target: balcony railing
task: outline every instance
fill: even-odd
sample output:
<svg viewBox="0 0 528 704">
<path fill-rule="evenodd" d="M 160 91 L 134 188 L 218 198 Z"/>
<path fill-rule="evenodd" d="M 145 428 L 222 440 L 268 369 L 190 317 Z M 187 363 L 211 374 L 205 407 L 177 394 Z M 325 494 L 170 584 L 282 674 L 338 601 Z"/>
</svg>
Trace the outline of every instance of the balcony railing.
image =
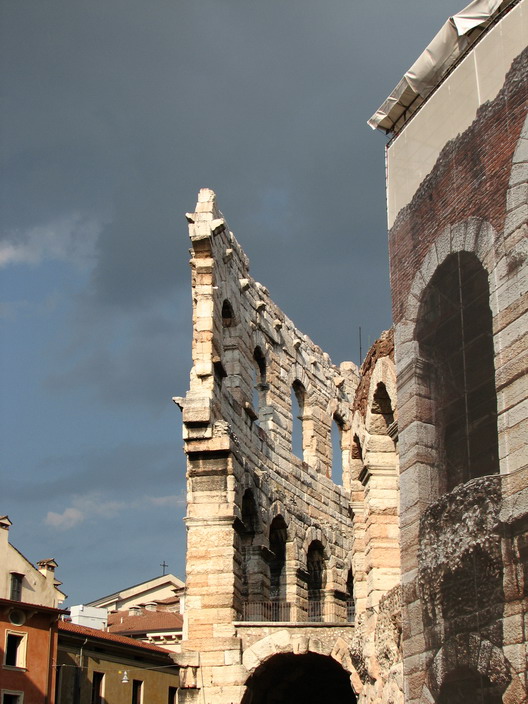
<svg viewBox="0 0 528 704">
<path fill-rule="evenodd" d="M 285 622 L 290 621 L 291 603 L 283 601 L 262 601 L 258 602 L 252 602 L 244 603 L 243 608 L 243 621 Z"/>
<path fill-rule="evenodd" d="M 309 600 L 308 603 L 308 622 L 324 622 L 324 607 L 322 602 L 318 600 Z"/>
<path fill-rule="evenodd" d="M 290 622 L 329 623 L 353 623 L 355 618 L 353 601 L 344 602 L 340 605 L 319 600 L 309 600 L 307 604 L 307 610 L 294 610 L 291 602 L 269 600 L 269 601 L 248 602 L 243 604 L 242 620 L 246 622 Z"/>
</svg>

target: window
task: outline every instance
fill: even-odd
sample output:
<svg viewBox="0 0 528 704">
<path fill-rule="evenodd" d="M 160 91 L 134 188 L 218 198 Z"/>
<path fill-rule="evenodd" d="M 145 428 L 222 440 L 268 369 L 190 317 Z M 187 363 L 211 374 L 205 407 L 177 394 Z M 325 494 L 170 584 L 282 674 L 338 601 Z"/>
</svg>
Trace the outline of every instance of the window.
<svg viewBox="0 0 528 704">
<path fill-rule="evenodd" d="M 176 704 L 177 687 L 171 686 L 169 686 L 168 691 L 168 697 L 167 704 Z"/>
<path fill-rule="evenodd" d="M 285 596 L 285 568 L 286 556 L 287 526 L 282 516 L 276 516 L 273 520 L 270 527 L 269 543 L 271 554 L 272 554 L 269 565 L 270 573 L 270 596 L 271 600 L 284 600 Z"/>
<path fill-rule="evenodd" d="M 249 488 L 244 494 L 242 499 L 241 516 L 241 522 L 237 522 L 236 530 L 238 534 L 242 561 L 242 576 L 241 595 L 244 600 L 255 598 L 254 589 L 252 588 L 258 580 L 251 567 L 254 554 L 252 547 L 258 527 L 258 511 L 252 491 Z"/>
<path fill-rule="evenodd" d="M 92 675 L 92 685 L 91 700 L 91 704 L 103 704 L 104 680 L 104 673 L 100 672 L 94 671 Z"/>
<path fill-rule="evenodd" d="M 9 631 L 6 631 L 6 639 L 4 664 L 7 666 L 22 668 L 26 667 L 26 650 L 27 634 L 23 633 L 17 633 Z"/>
<path fill-rule="evenodd" d="M 315 540 L 310 545 L 308 549 L 307 560 L 308 582 L 308 620 L 312 622 L 323 622 L 323 590 L 325 579 L 325 566 L 324 549 L 321 541 Z"/>
<path fill-rule="evenodd" d="M 12 572 L 11 576 L 10 600 L 20 601 L 22 592 L 23 575 L 18 573 Z"/>
<path fill-rule="evenodd" d="M 428 363 L 428 375 L 433 411 L 433 415 L 429 420 L 437 429 L 438 444 L 437 465 L 443 466 L 443 490 L 449 491 L 458 485 L 474 478 L 498 473 L 497 404 L 495 382 L 492 315 L 489 303 L 489 288 L 487 272 L 475 255 L 467 252 L 461 252 L 449 256 L 438 268 L 423 294 L 415 334 L 420 347 L 420 354 Z"/>
<path fill-rule="evenodd" d="M 131 704 L 142 704 L 143 692 L 143 681 L 139 680 L 133 679 L 132 684 L 132 699 Z"/>
<path fill-rule="evenodd" d="M 374 394 L 371 412 L 372 412 L 370 432 L 373 434 L 386 435 L 390 426 L 394 423 L 394 416 L 390 398 L 387 391 L 384 382 L 378 383 Z"/>
<path fill-rule="evenodd" d="M 303 460 L 304 455 L 303 419 L 304 414 L 305 398 L 306 392 L 304 386 L 300 381 L 296 380 L 292 385 L 291 396 L 292 422 L 292 453 Z"/>
<path fill-rule="evenodd" d="M 221 315 L 222 315 L 222 323 L 224 328 L 228 328 L 234 326 L 235 318 L 234 314 L 233 309 L 229 301 L 226 299 L 223 303 Z"/>
<path fill-rule="evenodd" d="M 253 391 L 252 401 L 254 410 L 258 415 L 261 408 L 266 405 L 266 392 L 268 388 L 266 380 L 266 361 L 263 353 L 260 347 L 257 346 L 254 351 L 253 358 L 254 362 L 253 369 Z"/>
<path fill-rule="evenodd" d="M 343 452 L 342 447 L 343 425 L 344 427 L 343 419 L 338 414 L 334 414 L 332 422 L 331 433 L 332 455 L 331 477 L 335 484 L 342 485 L 343 483 Z"/>
<path fill-rule="evenodd" d="M 23 692 L 17 691 L 12 691 L 2 690 L 2 694 L 1 701 L 2 704 L 23 704 Z"/>
<path fill-rule="evenodd" d="M 349 569 L 347 577 L 346 589 L 347 595 L 347 622 L 355 622 L 355 612 L 354 591 L 354 587 L 353 574 L 351 569 Z"/>
</svg>

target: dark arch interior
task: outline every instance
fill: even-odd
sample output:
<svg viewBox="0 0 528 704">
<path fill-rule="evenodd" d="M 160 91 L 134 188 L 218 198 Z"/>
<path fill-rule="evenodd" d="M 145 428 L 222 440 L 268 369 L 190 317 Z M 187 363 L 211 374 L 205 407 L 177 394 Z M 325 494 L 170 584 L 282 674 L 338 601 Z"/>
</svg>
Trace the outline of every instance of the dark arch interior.
<svg viewBox="0 0 528 704">
<path fill-rule="evenodd" d="M 235 317 L 231 303 L 227 299 L 223 301 L 222 310 L 222 319 L 223 327 L 230 327 L 234 325 L 234 321 Z"/>
<path fill-rule="evenodd" d="M 307 556 L 307 568 L 308 610 L 308 621 L 319 622 L 323 620 L 323 591 L 325 576 L 325 563 L 324 548 L 320 541 L 315 540 L 309 545 Z"/>
<path fill-rule="evenodd" d="M 262 664 L 248 680 L 246 692 L 241 704 L 355 704 L 357 700 L 351 686 L 348 673 L 334 660 L 330 657 L 312 653 L 298 655 L 288 654 L 277 654 Z"/>
<path fill-rule="evenodd" d="M 492 683 L 489 678 L 472 669 L 466 668 L 460 668 L 451 672 L 447 677 L 442 686 L 437 704 L 501 704 L 504 687 L 500 687 Z"/>
<path fill-rule="evenodd" d="M 380 381 L 376 388 L 373 399 L 372 409 L 371 432 L 378 434 L 387 434 L 387 429 L 394 421 L 394 416 L 390 398 L 384 383 Z"/>
<path fill-rule="evenodd" d="M 260 377 L 259 382 L 264 384 L 266 381 L 266 360 L 261 348 L 257 346 L 254 351 L 253 357 L 255 361 L 258 368 Z"/>
<path fill-rule="evenodd" d="M 354 589 L 354 581 L 353 576 L 352 569 L 348 570 L 346 585 L 347 601 L 347 622 L 354 622 L 355 618 L 355 612 Z"/>
<path fill-rule="evenodd" d="M 303 425 L 302 420 L 304 414 L 304 410 L 306 393 L 304 386 L 299 380 L 295 380 L 292 385 L 291 390 L 292 427 L 292 451 L 298 458 L 303 458 L 304 454 Z"/>
<path fill-rule="evenodd" d="M 284 571 L 286 556 L 287 528 L 286 524 L 282 516 L 276 516 L 273 520 L 270 527 L 269 542 L 271 556 L 269 564 L 270 572 L 270 597 L 273 601 L 284 597 Z"/>
<path fill-rule="evenodd" d="M 445 464 L 446 491 L 472 478 L 498 473 L 497 403 L 496 399 L 492 324 L 487 273 L 475 255 L 463 251 L 449 256 L 436 271 L 423 296 L 416 329 L 416 338 L 419 343 L 421 355 L 430 362 L 429 369 L 430 384 L 434 410 L 431 420 L 437 428 L 440 451 L 439 459 Z"/>
<path fill-rule="evenodd" d="M 242 504 L 243 537 L 246 544 L 251 544 L 258 529 L 258 512 L 253 493 L 250 489 L 247 489 L 243 495 Z"/>
</svg>

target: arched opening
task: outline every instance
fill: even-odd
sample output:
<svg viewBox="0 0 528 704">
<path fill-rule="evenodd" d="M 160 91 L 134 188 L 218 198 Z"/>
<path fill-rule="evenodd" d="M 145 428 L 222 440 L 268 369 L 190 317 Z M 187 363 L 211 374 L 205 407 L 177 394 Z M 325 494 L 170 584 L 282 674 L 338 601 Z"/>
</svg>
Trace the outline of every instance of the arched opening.
<svg viewBox="0 0 528 704">
<path fill-rule="evenodd" d="M 253 408 L 258 416 L 262 407 L 266 405 L 266 393 L 268 388 L 266 378 L 266 360 L 261 348 L 257 346 L 254 351 L 253 356 L 253 378 L 252 401 Z"/>
<path fill-rule="evenodd" d="M 347 611 L 347 621 L 351 623 L 355 622 L 355 611 L 354 588 L 354 583 L 352 569 L 349 569 L 347 574 L 346 591 L 347 597 L 346 601 Z"/>
<path fill-rule="evenodd" d="M 244 527 L 244 544 L 251 545 L 258 528 L 258 512 L 252 489 L 247 489 L 244 494 L 242 500 L 242 520 Z"/>
<path fill-rule="evenodd" d="M 354 434 L 351 445 L 350 460 L 351 479 L 363 481 L 364 467 L 363 450 L 358 435 Z"/>
<path fill-rule="evenodd" d="M 232 306 L 230 302 L 226 298 L 223 302 L 221 314 L 222 318 L 222 324 L 224 328 L 228 328 L 233 326 L 235 322 L 235 318 Z"/>
<path fill-rule="evenodd" d="M 311 653 L 296 655 L 289 652 L 273 656 L 260 665 L 246 683 L 246 690 L 241 704 L 355 704 L 357 700 L 351 686 L 349 674 L 332 657 Z"/>
<path fill-rule="evenodd" d="M 394 414 L 390 397 L 383 382 L 379 382 L 374 393 L 371 411 L 371 420 L 370 431 L 372 434 L 387 435 L 389 427 L 394 423 Z"/>
<path fill-rule="evenodd" d="M 353 438 L 351 454 L 351 459 L 359 461 L 363 464 L 363 453 L 361 444 L 359 438 L 356 433 Z"/>
<path fill-rule="evenodd" d="M 335 484 L 343 485 L 343 451 L 342 447 L 343 429 L 343 419 L 336 413 L 333 417 L 331 427 L 332 454 L 331 477 Z"/>
<path fill-rule="evenodd" d="M 448 674 L 443 683 L 440 692 L 438 700 L 438 704 L 502 704 L 502 695 L 504 691 L 504 686 L 499 686 L 491 682 L 489 678 L 475 670 L 465 667 L 461 667 Z"/>
<path fill-rule="evenodd" d="M 258 509 L 252 489 L 247 489 L 242 497 L 241 514 L 241 521 L 237 522 L 237 528 L 240 550 L 241 582 L 240 593 L 242 604 L 243 620 L 258 620 L 259 606 L 262 602 L 264 589 L 263 578 L 262 550 L 261 545 L 256 544 L 256 537 L 259 532 L 259 518 Z"/>
<path fill-rule="evenodd" d="M 292 424 L 292 453 L 303 460 L 304 457 L 303 417 L 304 413 L 306 392 L 304 386 L 299 380 L 295 380 L 292 385 L 291 394 Z"/>
<path fill-rule="evenodd" d="M 286 576 L 285 572 L 286 558 L 287 528 L 285 520 L 282 516 L 276 516 L 273 520 L 270 527 L 269 541 L 270 553 L 269 565 L 270 581 L 269 591 L 271 606 L 270 620 L 277 621 L 287 620 L 283 611 L 288 608 L 285 602 L 286 594 Z"/>
<path fill-rule="evenodd" d="M 308 575 L 307 579 L 308 599 L 308 620 L 312 622 L 322 622 L 324 619 L 324 594 L 323 589 L 325 585 L 325 564 L 324 547 L 320 541 L 316 540 L 310 543 L 307 555 L 307 571 Z"/>
<path fill-rule="evenodd" d="M 438 268 L 424 292 L 419 312 L 415 335 L 420 347 L 420 355 L 429 362 L 427 373 L 433 405 L 432 416 L 424 420 L 434 424 L 437 430 L 438 462 L 443 468 L 444 489 L 448 491 L 473 478 L 499 473 L 498 455 L 497 410 L 492 329 L 492 315 L 489 303 L 489 289 L 487 273 L 475 255 L 467 252 L 460 252 L 449 256 Z"/>
</svg>

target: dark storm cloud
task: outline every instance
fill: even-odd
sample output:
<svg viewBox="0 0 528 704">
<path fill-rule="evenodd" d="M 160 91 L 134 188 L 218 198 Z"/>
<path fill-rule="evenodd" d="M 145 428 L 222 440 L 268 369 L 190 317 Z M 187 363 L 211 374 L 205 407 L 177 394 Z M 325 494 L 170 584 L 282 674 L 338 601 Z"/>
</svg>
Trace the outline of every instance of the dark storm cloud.
<svg viewBox="0 0 528 704">
<path fill-rule="evenodd" d="M 58 354 L 55 370 L 45 379 L 45 388 L 48 393 L 66 393 L 74 389 L 84 388 L 89 390 L 91 397 L 109 408 L 119 405 L 144 404 L 149 406 L 151 412 L 160 414 L 170 405 L 172 396 L 185 394 L 191 365 L 191 339 L 192 333 L 190 309 L 190 302 L 182 295 L 185 305 L 180 305 L 178 296 L 172 308 L 144 310 L 116 318 L 108 315 L 94 319 L 94 310 L 86 317 L 76 318 L 76 339 L 62 355 Z M 172 295 L 167 302 L 175 300 Z"/>
<path fill-rule="evenodd" d="M 382 135 L 372 134 L 364 123 L 423 47 L 445 15 L 446 7 L 429 8 L 420 3 L 270 1 L 263 3 L 234 0 L 159 2 L 40 2 L 4 2 L 3 59 L 7 70 L 4 155 L 10 177 L 5 187 L 5 226 L 27 228 L 73 211 L 101 219 L 102 227 L 91 291 L 95 305 L 129 309 L 162 299 L 182 280 L 188 281 L 186 230 L 182 213 L 193 208 L 197 188 L 205 185 L 217 190 L 223 211 L 252 260 L 254 274 L 266 284 L 292 318 L 321 344 L 346 357 L 345 342 L 333 344 L 333 333 L 343 317 L 339 299 L 347 299 L 347 315 L 353 328 L 363 321 L 377 331 L 389 323 L 387 281 L 369 286 L 369 302 L 365 304 L 362 276 L 353 272 L 371 270 L 371 282 L 381 274 L 374 262 L 386 257 Z M 303 313 L 301 301 L 309 298 L 325 312 L 324 326 Z M 348 270 L 348 291 L 337 291 L 338 263 Z"/>
<path fill-rule="evenodd" d="M 151 495 L 156 497 L 161 488 L 171 487 L 170 495 L 182 490 L 184 486 L 184 461 L 183 454 L 177 453 L 173 443 L 135 443 L 130 442 L 109 448 L 91 447 L 78 452 L 66 455 L 52 455 L 42 460 L 39 467 L 40 479 L 35 477 L 29 482 L 22 482 L 12 475 L 1 493 L 13 502 L 31 501 L 56 509 L 61 506 L 68 497 L 90 495 L 102 491 L 114 499 L 147 493 L 147 489 L 152 488 Z"/>
<path fill-rule="evenodd" d="M 187 387 L 191 342 L 188 240 L 184 213 L 193 209 L 199 187 L 208 186 L 218 193 L 219 205 L 251 261 L 251 271 L 295 323 L 338 361 L 358 358 L 358 325 L 363 328 L 363 347 L 390 324 L 384 181 L 384 137 L 368 129 L 366 122 L 450 13 L 461 8 L 458 0 L 436 3 L 377 0 L 5 0 L 0 3 L 0 60 L 2 65 L 1 232 L 13 262 L 76 261 L 76 286 L 59 291 L 59 300 L 72 295 L 70 314 L 50 316 L 49 339 L 35 326 L 39 376 L 28 374 L 12 382 L 19 416 L 10 439 L 9 480 L 1 493 L 16 524 L 15 541 L 33 560 L 55 554 L 61 564 L 59 575 L 76 604 L 158 573 L 163 558 L 183 577 L 184 531 L 180 494 L 184 487 L 184 463 L 175 407 L 174 426 L 164 410 L 172 395 L 183 395 Z M 19 337 L 23 360 L 32 360 L 33 336 Z M 29 275 L 25 269 L 19 278 L 27 286 Z"/>
</svg>

